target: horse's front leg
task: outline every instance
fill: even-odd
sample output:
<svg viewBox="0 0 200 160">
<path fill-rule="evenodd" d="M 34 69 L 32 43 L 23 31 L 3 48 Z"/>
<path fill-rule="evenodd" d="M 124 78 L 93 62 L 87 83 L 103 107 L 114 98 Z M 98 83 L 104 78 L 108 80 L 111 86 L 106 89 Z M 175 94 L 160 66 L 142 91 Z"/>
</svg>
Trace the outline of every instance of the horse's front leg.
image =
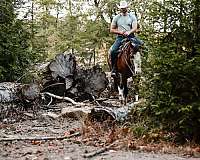
<svg viewBox="0 0 200 160">
<path fill-rule="evenodd" d="M 124 105 L 125 99 L 124 94 L 124 90 L 123 86 L 118 86 L 119 99 L 122 105 L 123 103 Z"/>
<path fill-rule="evenodd" d="M 124 96 L 124 105 L 128 104 L 127 103 L 128 89 L 127 82 L 127 78 L 128 79 L 125 75 L 122 80 L 123 85 L 124 87 L 123 86 L 124 90 L 124 94 L 123 92 Z"/>
<path fill-rule="evenodd" d="M 125 93 L 126 91 L 125 92 L 126 88 L 123 86 L 124 87 L 120 87 L 118 86 L 119 95 L 119 99 L 122 105 L 126 105 L 127 103 L 127 94 Z"/>
<path fill-rule="evenodd" d="M 140 75 L 137 75 L 131 78 L 133 78 L 133 84 L 134 92 L 135 98 L 134 96 L 135 99 L 134 100 L 135 102 L 139 101 L 139 87 L 140 83 L 139 85 L 140 81 Z"/>
<path fill-rule="evenodd" d="M 119 99 L 121 102 L 121 104 L 126 105 L 127 101 L 128 90 L 127 83 L 127 79 L 124 75 L 120 75 L 120 82 L 118 86 L 119 98 Z"/>
</svg>

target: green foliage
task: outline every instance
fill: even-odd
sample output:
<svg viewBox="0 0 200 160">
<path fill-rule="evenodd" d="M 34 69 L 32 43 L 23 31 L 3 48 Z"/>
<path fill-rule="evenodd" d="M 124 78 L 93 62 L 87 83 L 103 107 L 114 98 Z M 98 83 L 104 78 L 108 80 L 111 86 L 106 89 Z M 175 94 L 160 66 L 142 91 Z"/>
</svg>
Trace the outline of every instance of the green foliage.
<svg viewBox="0 0 200 160">
<path fill-rule="evenodd" d="M 198 115 L 200 114 L 199 108 L 200 104 L 200 100 L 199 96 L 200 92 L 200 79 L 198 75 L 200 74 L 200 59 L 199 52 L 200 48 L 199 41 L 199 36 L 197 28 L 196 16 L 200 14 L 199 10 L 196 9 L 197 1 L 185 1 L 181 0 L 179 1 L 163 1 L 163 3 L 153 2 L 148 14 L 152 16 L 149 20 L 150 23 L 147 26 L 145 35 L 149 33 L 146 43 L 148 50 L 148 56 L 144 58 L 143 68 L 145 79 L 143 83 L 143 88 L 139 88 L 147 102 L 146 103 L 145 112 L 141 113 L 144 119 L 152 119 L 153 123 L 157 124 L 157 127 L 170 131 L 177 132 L 179 138 L 186 139 L 191 139 L 200 142 L 200 138 L 198 134 L 200 130 L 200 120 Z M 159 26 L 161 27 L 154 27 Z"/>
<path fill-rule="evenodd" d="M 164 47 L 158 46 L 160 47 L 153 51 L 155 55 L 153 64 L 151 61 L 152 70 L 149 75 L 147 84 L 148 92 L 145 92 L 145 96 L 149 103 L 150 111 L 151 116 L 156 117 L 165 127 L 167 129 L 175 131 L 180 131 L 183 135 L 192 136 L 196 136 L 195 133 L 200 130 L 200 122 L 198 116 L 200 113 L 199 109 L 200 103 L 199 95 L 200 93 L 200 80 L 199 76 L 200 72 L 199 67 L 200 69 L 200 58 L 198 55 L 192 59 L 187 59 L 185 55 L 180 53 L 178 54 L 171 50 L 170 49 L 171 44 L 165 44 Z"/>
<path fill-rule="evenodd" d="M 134 136 L 142 138 L 141 137 L 149 133 L 151 127 L 149 126 L 148 125 L 147 120 L 144 121 L 140 121 L 136 120 L 138 121 L 131 126 L 133 134 L 134 134 Z"/>
<path fill-rule="evenodd" d="M 0 4 L 1 15 L 0 30 L 0 81 L 10 81 L 15 80 L 21 76 L 24 72 L 27 67 L 31 62 L 34 58 L 34 57 L 29 50 L 28 45 L 28 40 L 30 37 L 28 33 L 23 28 L 23 22 L 20 20 L 16 19 L 14 12 L 14 7 L 12 1 L 1 1 Z"/>
</svg>

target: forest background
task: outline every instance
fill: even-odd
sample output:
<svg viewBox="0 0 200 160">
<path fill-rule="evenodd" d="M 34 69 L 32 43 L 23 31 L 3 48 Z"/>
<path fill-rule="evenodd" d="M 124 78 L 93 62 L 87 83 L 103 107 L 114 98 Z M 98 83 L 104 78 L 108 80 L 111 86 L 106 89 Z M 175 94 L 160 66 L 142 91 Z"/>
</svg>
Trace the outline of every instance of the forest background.
<svg viewBox="0 0 200 160">
<path fill-rule="evenodd" d="M 142 67 L 143 82 L 140 88 L 141 97 L 145 99 L 145 103 L 133 113 L 139 117 L 133 121 L 134 131 L 140 136 L 149 131 L 166 130 L 176 134 L 180 141 L 190 141 L 200 142 L 200 100 L 199 96 L 200 92 L 200 59 L 199 55 L 200 51 L 200 0 L 135 0 L 130 2 L 129 10 L 137 16 L 141 31 L 138 35 L 146 44 L 143 50 Z M 0 0 L 0 81 L 16 81 L 24 75 L 29 73 L 33 66 L 38 63 L 45 62 L 53 58 L 57 54 L 69 51 L 76 55 L 80 63 L 88 67 L 98 64 L 106 71 L 108 70 L 107 61 L 107 55 L 109 48 L 114 41 L 115 35 L 109 33 L 109 28 L 112 17 L 119 12 L 116 6 L 119 0 L 15 0 Z M 33 75 L 29 74 L 31 80 Z"/>
</svg>

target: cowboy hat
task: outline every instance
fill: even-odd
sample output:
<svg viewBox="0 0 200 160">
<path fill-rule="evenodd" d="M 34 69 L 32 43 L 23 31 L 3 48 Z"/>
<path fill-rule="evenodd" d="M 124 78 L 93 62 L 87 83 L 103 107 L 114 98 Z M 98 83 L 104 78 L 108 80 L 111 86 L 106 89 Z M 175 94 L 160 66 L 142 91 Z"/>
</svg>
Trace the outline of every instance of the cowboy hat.
<svg viewBox="0 0 200 160">
<path fill-rule="evenodd" d="M 120 0 L 120 5 L 117 5 L 117 7 L 121 9 L 122 8 L 126 8 L 130 5 L 124 0 L 122 0 L 121 2 Z"/>
</svg>

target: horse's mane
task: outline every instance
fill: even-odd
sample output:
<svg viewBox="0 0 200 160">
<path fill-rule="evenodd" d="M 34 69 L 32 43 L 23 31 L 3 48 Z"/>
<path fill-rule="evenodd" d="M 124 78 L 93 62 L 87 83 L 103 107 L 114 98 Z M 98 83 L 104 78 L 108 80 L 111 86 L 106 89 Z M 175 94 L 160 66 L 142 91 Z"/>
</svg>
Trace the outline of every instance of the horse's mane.
<svg viewBox="0 0 200 160">
<path fill-rule="evenodd" d="M 130 40 L 126 38 L 126 40 L 125 38 L 122 42 L 122 44 L 119 50 L 119 54 L 118 57 L 120 57 L 124 54 L 130 54 L 130 51 L 129 53 L 131 46 L 132 48 L 131 41 Z"/>
</svg>

